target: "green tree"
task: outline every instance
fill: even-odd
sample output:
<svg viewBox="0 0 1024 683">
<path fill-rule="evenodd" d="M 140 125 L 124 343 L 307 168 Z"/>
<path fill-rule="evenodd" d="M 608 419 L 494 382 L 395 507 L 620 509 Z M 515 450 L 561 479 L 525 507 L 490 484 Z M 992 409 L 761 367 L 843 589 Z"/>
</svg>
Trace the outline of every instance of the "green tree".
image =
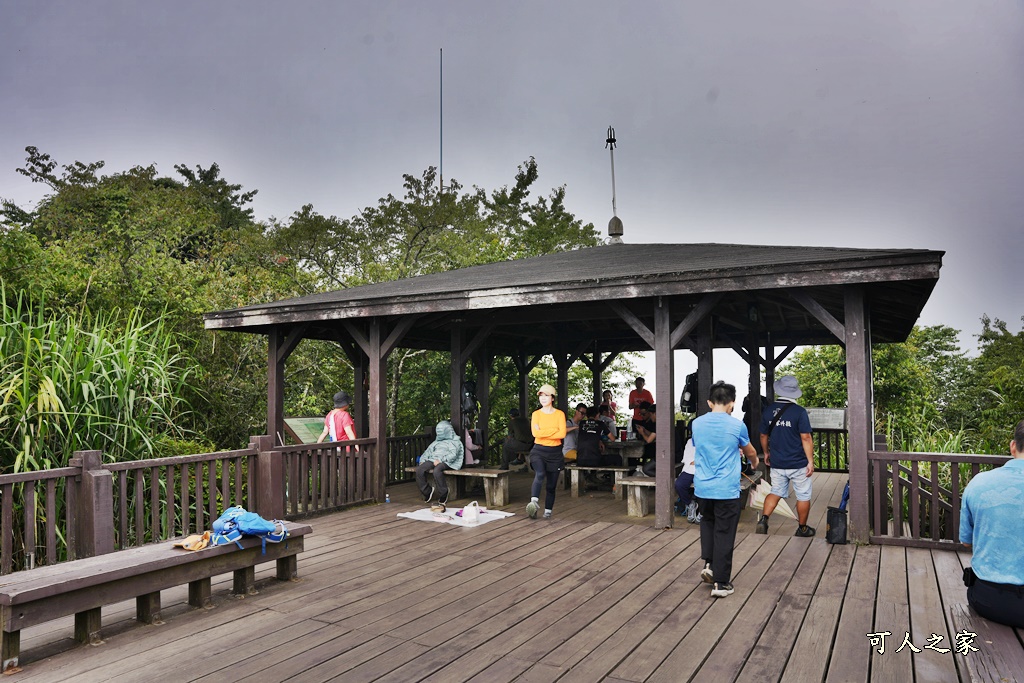
<svg viewBox="0 0 1024 683">
<path fill-rule="evenodd" d="M 872 349 L 876 431 L 890 435 L 900 444 L 905 433 L 915 432 L 921 424 L 950 427 L 950 420 L 961 415 L 960 398 L 967 379 L 968 362 L 959 345 L 957 329 L 940 325 L 928 327 L 914 327 L 906 342 L 874 345 Z M 809 406 L 828 407 L 845 407 L 847 395 L 845 351 L 841 346 L 806 347 L 777 371 L 777 375 L 788 373 L 796 375 L 803 391 L 802 403 Z"/>
<path fill-rule="evenodd" d="M 565 208 L 565 188 L 555 188 L 548 196 L 531 200 L 530 196 L 539 174 L 535 159 L 531 158 L 518 167 L 513 184 L 489 192 L 476 186 L 469 192 L 455 179 L 441 191 L 434 167 L 418 176 L 403 174 L 403 196 L 389 195 L 347 219 L 318 214 L 311 205 L 304 206 L 286 221 L 270 225 L 270 237 L 277 257 L 299 265 L 295 275 L 308 275 L 308 280 L 293 283 L 312 292 L 338 289 L 598 244 L 600 238 L 591 224 L 583 224 Z M 448 353 L 399 349 L 389 358 L 389 424 L 392 433 L 411 433 L 431 427 L 439 419 L 448 417 L 450 372 Z M 315 360 L 306 343 L 302 344 L 311 355 L 289 359 L 290 386 L 286 391 L 286 410 L 309 410 L 309 398 L 320 395 L 322 409 L 331 393 L 352 376 L 348 361 L 338 350 L 321 347 Z M 507 359 L 496 359 L 491 388 L 492 430 L 501 423 L 508 409 L 518 403 L 515 369 Z M 330 377 L 318 372 L 324 365 L 334 369 Z"/>
<path fill-rule="evenodd" d="M 990 319 L 987 315 L 982 317 L 982 331 L 978 336 L 979 354 L 972 364 L 970 380 L 964 393 L 976 409 L 979 437 L 984 449 L 997 453 L 1005 453 L 1010 431 L 1024 416 L 1024 329 L 1014 334 L 1002 320 Z"/>
</svg>

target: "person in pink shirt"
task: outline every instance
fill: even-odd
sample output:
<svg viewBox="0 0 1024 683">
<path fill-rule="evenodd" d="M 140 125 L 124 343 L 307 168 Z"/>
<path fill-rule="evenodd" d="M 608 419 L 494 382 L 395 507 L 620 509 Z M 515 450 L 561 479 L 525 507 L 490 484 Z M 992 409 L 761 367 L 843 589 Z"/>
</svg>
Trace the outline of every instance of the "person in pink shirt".
<svg viewBox="0 0 1024 683">
<path fill-rule="evenodd" d="M 601 405 L 607 405 L 609 409 L 609 414 L 613 421 L 617 419 L 617 403 L 612 400 L 612 391 L 607 389 L 603 391 L 602 397 L 603 399 Z"/>
<path fill-rule="evenodd" d="M 350 398 L 346 391 L 340 391 L 333 396 L 334 408 L 325 416 L 324 429 L 317 440 L 317 443 L 321 443 L 329 436 L 331 441 L 338 441 L 355 440 L 354 420 L 349 412 Z"/>
</svg>

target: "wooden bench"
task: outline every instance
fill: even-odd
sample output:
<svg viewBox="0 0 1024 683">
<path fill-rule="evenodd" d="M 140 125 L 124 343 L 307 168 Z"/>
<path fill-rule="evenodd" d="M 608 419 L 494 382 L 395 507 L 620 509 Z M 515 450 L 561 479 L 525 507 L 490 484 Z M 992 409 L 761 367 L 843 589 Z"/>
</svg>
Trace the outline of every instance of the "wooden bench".
<svg viewBox="0 0 1024 683">
<path fill-rule="evenodd" d="M 18 670 L 21 630 L 65 616 L 75 614 L 74 636 L 80 643 L 101 644 L 101 610 L 102 606 L 136 598 L 137 621 L 149 624 L 160 624 L 160 591 L 187 583 L 190 606 L 211 607 L 211 577 L 230 572 L 234 574 L 233 593 L 240 596 L 255 593 L 255 566 L 264 562 L 277 561 L 277 579 L 287 581 L 297 577 L 297 554 L 304 550 L 304 535 L 312 532 L 309 525 L 286 522 L 290 536 L 280 543 L 267 543 L 264 555 L 261 538 L 242 537 L 242 549 L 233 543 L 191 552 L 174 546 L 172 540 L 14 573 L 0 578 L 0 626 L 2 630 L 2 671 L 7 674 Z"/>
<path fill-rule="evenodd" d="M 461 499 L 467 497 L 467 484 L 471 478 L 477 478 L 481 480 L 484 487 L 486 507 L 502 507 L 509 504 L 509 470 L 478 468 L 465 468 L 460 470 L 447 469 L 444 473 L 447 477 L 451 477 L 449 488 L 455 491 L 454 499 Z M 405 467 L 405 472 L 416 473 L 416 466 Z M 428 481 L 434 475 L 428 474 Z"/>
<path fill-rule="evenodd" d="M 996 623 L 982 617 L 970 609 L 969 605 L 955 602 L 949 608 L 954 631 L 949 640 L 954 638 L 956 633 L 966 631 L 977 635 L 971 643 L 978 651 L 969 650 L 963 657 L 970 675 L 970 680 L 976 682 L 1001 682 L 1018 680 L 1024 670 L 1024 651 L 1012 627 Z"/>
<path fill-rule="evenodd" d="M 649 512 L 654 492 L 656 479 L 652 477 L 624 477 L 617 480 L 616 488 L 622 488 L 622 494 L 627 498 L 627 512 L 628 516 L 645 517 Z M 749 489 L 761 479 L 761 473 L 757 471 L 752 475 L 745 477 L 741 476 L 740 489 L 741 510 L 746 508 Z"/>
<path fill-rule="evenodd" d="M 622 495 L 627 499 L 627 515 L 635 517 L 645 517 L 649 512 L 657 480 L 653 477 L 621 477 L 617 483 L 617 488 L 622 488 Z"/>
<path fill-rule="evenodd" d="M 585 492 L 581 486 L 581 480 L 585 473 L 590 472 L 596 473 L 609 472 L 613 473 L 614 478 L 613 495 L 615 498 L 621 500 L 623 495 L 620 483 L 623 478 L 631 469 L 627 467 L 590 467 L 574 465 L 568 465 L 565 469 L 570 475 L 571 497 L 579 497 L 581 493 Z"/>
</svg>

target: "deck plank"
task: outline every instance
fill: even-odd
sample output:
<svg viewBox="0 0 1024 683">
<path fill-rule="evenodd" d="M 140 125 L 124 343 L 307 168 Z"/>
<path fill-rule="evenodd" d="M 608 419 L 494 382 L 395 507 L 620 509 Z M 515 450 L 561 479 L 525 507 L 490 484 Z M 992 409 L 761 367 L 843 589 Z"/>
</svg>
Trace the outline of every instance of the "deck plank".
<svg viewBox="0 0 1024 683">
<path fill-rule="evenodd" d="M 825 679 L 826 683 L 862 683 L 868 680 L 872 653 L 866 634 L 873 632 L 875 607 L 881 546 L 864 546 L 857 548 L 842 604 L 836 635 L 833 641 L 828 669 Z"/>
<path fill-rule="evenodd" d="M 764 659 L 775 664 L 742 671 L 738 681 L 780 680 L 786 683 L 811 683 L 823 680 L 831 656 L 832 643 L 838 626 L 843 597 L 857 547 L 850 545 L 830 546 L 830 554 L 805 614 L 794 644 L 790 647 L 783 639 L 772 636 L 762 645 L 773 655 Z M 827 653 L 828 656 L 807 657 L 807 653 Z M 769 627 L 768 634 L 778 631 Z"/>
<path fill-rule="evenodd" d="M 953 652 L 942 653 L 925 647 L 931 634 L 946 635 L 946 623 L 937 578 L 932 560 L 932 553 L 925 549 L 909 547 L 906 551 L 909 607 L 912 643 L 922 650 L 912 655 L 916 680 L 938 683 L 955 683 L 959 680 Z M 948 648 L 950 641 L 947 636 L 939 647 Z"/>
<path fill-rule="evenodd" d="M 877 598 L 873 633 L 890 632 L 885 641 L 884 649 L 880 646 L 873 649 L 871 657 L 871 683 L 904 683 L 913 680 L 912 654 L 908 647 L 898 652 L 910 630 L 909 601 L 907 587 L 906 549 L 898 546 L 883 546 L 879 566 Z"/>
</svg>

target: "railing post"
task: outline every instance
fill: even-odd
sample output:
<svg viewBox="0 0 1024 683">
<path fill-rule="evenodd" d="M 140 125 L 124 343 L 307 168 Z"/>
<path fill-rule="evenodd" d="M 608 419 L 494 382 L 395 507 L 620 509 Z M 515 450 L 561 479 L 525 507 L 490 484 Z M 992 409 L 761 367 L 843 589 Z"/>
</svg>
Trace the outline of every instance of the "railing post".
<svg viewBox="0 0 1024 683">
<path fill-rule="evenodd" d="M 285 514 L 285 480 L 284 457 L 283 452 L 273 450 L 274 437 L 265 435 L 251 438 L 250 447 L 258 451 L 257 462 L 257 480 L 256 512 L 266 519 L 270 520 L 283 518 Z"/>
<path fill-rule="evenodd" d="M 76 500 L 75 522 L 76 526 L 74 554 L 76 558 L 84 558 L 114 552 L 113 494 L 112 473 L 102 468 L 102 451 L 75 451 L 70 465 L 81 468 L 81 474 L 77 483 L 78 490 Z"/>
</svg>

